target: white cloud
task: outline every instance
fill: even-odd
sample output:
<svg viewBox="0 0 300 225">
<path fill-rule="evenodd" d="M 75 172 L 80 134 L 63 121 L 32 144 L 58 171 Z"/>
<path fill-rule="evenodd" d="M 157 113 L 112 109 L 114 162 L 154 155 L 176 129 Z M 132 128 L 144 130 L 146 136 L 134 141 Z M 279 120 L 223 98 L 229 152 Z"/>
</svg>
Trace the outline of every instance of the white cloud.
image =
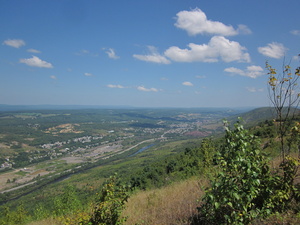
<svg viewBox="0 0 300 225">
<path fill-rule="evenodd" d="M 256 66 L 252 65 L 254 66 L 249 66 L 244 70 L 239 69 L 234 67 L 231 67 L 224 69 L 224 71 L 233 74 L 237 74 L 243 76 L 244 76 L 252 78 L 256 78 L 264 74 L 263 72 L 263 68 L 259 66 Z"/>
<path fill-rule="evenodd" d="M 259 53 L 263 54 L 265 56 L 278 59 L 284 56 L 286 51 L 287 51 L 287 47 L 286 49 L 283 44 L 275 42 L 271 42 L 273 43 L 269 43 L 267 46 L 263 47 L 259 47 L 258 49 Z"/>
<path fill-rule="evenodd" d="M 161 77 L 160 80 L 166 81 L 170 80 L 169 79 L 165 77 Z"/>
<path fill-rule="evenodd" d="M 114 50 L 115 49 L 109 48 L 106 52 L 109 58 L 113 59 L 117 59 L 121 57 L 117 56 Z"/>
<path fill-rule="evenodd" d="M 158 89 L 154 88 L 146 88 L 143 86 L 139 86 L 138 85 L 137 90 L 141 91 L 150 92 L 158 92 Z"/>
<path fill-rule="evenodd" d="M 34 53 L 41 53 L 41 51 L 34 49 L 28 49 L 27 52 Z"/>
<path fill-rule="evenodd" d="M 165 64 L 170 64 L 171 62 L 164 56 L 158 53 L 157 49 L 153 46 L 148 46 L 148 49 L 150 53 L 146 55 L 140 55 L 134 54 L 133 57 L 140 60 L 150 62 Z"/>
<path fill-rule="evenodd" d="M 137 54 L 133 55 L 134 58 L 144 61 L 157 63 L 166 64 L 170 64 L 170 61 L 163 56 L 159 55 L 135 55 Z"/>
<path fill-rule="evenodd" d="M 198 76 L 194 76 L 199 79 L 203 79 L 207 77 L 203 75 L 196 75 Z"/>
<path fill-rule="evenodd" d="M 56 80 L 58 78 L 56 76 L 52 75 L 51 74 L 50 78 Z"/>
<path fill-rule="evenodd" d="M 23 40 L 19 39 L 9 39 L 7 40 L 6 40 L 2 43 L 5 45 L 10 46 L 16 48 L 18 48 L 25 45 L 25 42 Z"/>
<path fill-rule="evenodd" d="M 93 74 L 89 73 L 84 73 L 85 76 L 93 76 Z"/>
<path fill-rule="evenodd" d="M 75 53 L 75 55 L 80 56 L 88 56 L 97 57 L 98 55 L 98 54 L 90 52 L 89 50 L 83 49 L 81 50 L 80 51 Z"/>
<path fill-rule="evenodd" d="M 259 92 L 263 92 L 263 91 L 262 87 L 261 89 L 258 89 L 254 87 L 246 87 L 246 89 L 250 92 L 254 92 L 252 93 Z"/>
<path fill-rule="evenodd" d="M 250 34 L 253 32 L 245 25 L 241 24 L 239 25 L 238 26 L 238 30 L 237 28 L 238 33 L 243 34 Z"/>
<path fill-rule="evenodd" d="M 290 33 L 297 36 L 300 36 L 300 30 L 292 30 Z"/>
<path fill-rule="evenodd" d="M 109 88 L 119 88 L 120 89 L 125 88 L 125 87 L 121 85 L 117 85 L 109 84 L 106 86 Z"/>
<path fill-rule="evenodd" d="M 240 32 L 244 34 L 248 34 L 251 33 L 250 29 L 245 25 L 239 25 L 239 27 L 236 31 L 231 25 L 226 25 L 221 22 L 216 21 L 208 20 L 206 15 L 201 9 L 197 8 L 190 11 L 181 11 L 175 15 L 178 17 L 176 17 L 177 21 L 176 20 L 175 26 L 179 28 L 187 31 L 189 35 L 206 34 L 214 35 L 231 36 L 236 35 Z"/>
<path fill-rule="evenodd" d="M 42 60 L 39 58 L 35 56 L 32 56 L 32 58 L 24 59 L 20 59 L 20 62 L 23 63 L 28 64 L 26 65 L 36 67 L 47 68 L 53 68 L 52 64 Z"/>
<path fill-rule="evenodd" d="M 187 86 L 192 86 L 194 85 L 190 82 L 186 81 L 182 83 L 182 85 Z"/>
<path fill-rule="evenodd" d="M 295 61 L 299 61 L 300 57 L 300 53 L 299 55 L 294 56 L 291 58 Z"/>
<path fill-rule="evenodd" d="M 90 53 L 88 50 L 82 49 L 84 50 L 81 50 L 80 52 L 74 53 L 77 55 L 86 55 Z"/>
<path fill-rule="evenodd" d="M 80 53 L 85 54 L 89 54 L 90 52 L 88 50 L 84 49 L 80 51 Z"/>
<path fill-rule="evenodd" d="M 173 46 L 166 50 L 164 54 L 169 58 L 175 61 L 180 62 L 218 62 L 219 58 L 225 62 L 230 62 L 234 61 L 243 62 L 250 62 L 250 58 L 249 54 L 245 52 L 246 48 L 242 46 L 237 42 L 233 41 L 229 41 L 229 40 L 222 36 L 215 36 L 211 38 L 208 44 L 196 45 L 198 44 L 191 43 L 187 46 L 191 49 L 181 49 L 177 46 Z"/>
<path fill-rule="evenodd" d="M 226 72 L 230 72 L 228 73 L 236 74 L 244 76 L 245 74 L 246 73 L 242 70 L 234 67 L 230 67 L 223 70 Z"/>
</svg>

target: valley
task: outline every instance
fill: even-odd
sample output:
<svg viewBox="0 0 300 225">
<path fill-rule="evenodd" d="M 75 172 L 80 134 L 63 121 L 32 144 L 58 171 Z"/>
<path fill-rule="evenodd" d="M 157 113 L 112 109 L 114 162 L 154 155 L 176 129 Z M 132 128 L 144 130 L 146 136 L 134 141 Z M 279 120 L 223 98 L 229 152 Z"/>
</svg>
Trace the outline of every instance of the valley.
<svg viewBox="0 0 300 225">
<path fill-rule="evenodd" d="M 242 111 L 225 109 L 205 108 L 201 109 L 94 109 L 60 110 L 8 111 L 0 112 L 0 166 L 0 194 L 4 202 L 26 192 L 30 192 L 44 185 L 76 173 L 116 160 L 125 158 L 134 155 L 145 146 L 174 142 L 174 141 L 208 137 L 222 132 L 222 119 L 235 115 Z M 28 190 L 22 193 L 20 189 Z M 155 149 L 156 145 L 150 149 Z"/>
</svg>

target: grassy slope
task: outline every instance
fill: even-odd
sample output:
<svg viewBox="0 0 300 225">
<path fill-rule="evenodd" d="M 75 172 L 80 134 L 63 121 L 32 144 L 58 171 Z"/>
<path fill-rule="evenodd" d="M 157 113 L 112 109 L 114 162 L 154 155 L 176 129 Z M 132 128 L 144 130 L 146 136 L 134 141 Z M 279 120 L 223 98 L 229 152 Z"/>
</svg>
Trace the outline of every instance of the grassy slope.
<svg viewBox="0 0 300 225">
<path fill-rule="evenodd" d="M 170 224 L 187 224 L 190 219 L 197 211 L 197 206 L 199 205 L 199 201 L 204 192 L 202 187 L 207 186 L 207 180 L 205 179 L 199 181 L 197 177 L 192 178 L 184 181 L 174 183 L 168 186 L 145 191 L 138 191 L 131 196 L 126 204 L 126 207 L 121 216 L 128 217 L 125 225 L 140 224 L 162 224 L 166 225 Z M 50 217 L 50 218 L 39 221 L 30 222 L 29 225 L 50 225 L 55 224 L 59 225 L 63 224 L 59 219 L 55 219 Z M 75 220 L 76 215 L 69 215 L 71 220 Z"/>
<path fill-rule="evenodd" d="M 126 205 L 126 208 L 122 215 L 128 217 L 126 224 L 130 225 L 133 224 L 186 224 L 190 218 L 197 212 L 196 208 L 199 204 L 198 200 L 203 195 L 202 185 L 206 184 L 206 180 L 199 181 L 198 178 L 193 178 L 188 180 L 175 183 L 159 189 L 155 189 L 147 191 L 141 191 L 131 196 Z"/>
</svg>

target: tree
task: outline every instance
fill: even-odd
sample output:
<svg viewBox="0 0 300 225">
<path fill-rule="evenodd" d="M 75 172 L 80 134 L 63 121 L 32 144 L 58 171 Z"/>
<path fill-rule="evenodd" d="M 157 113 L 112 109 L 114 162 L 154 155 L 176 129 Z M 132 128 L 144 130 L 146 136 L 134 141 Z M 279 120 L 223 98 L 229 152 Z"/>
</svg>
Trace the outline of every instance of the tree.
<svg viewBox="0 0 300 225">
<path fill-rule="evenodd" d="M 290 65 L 284 62 L 280 73 L 267 62 L 266 67 L 268 71 L 269 89 L 269 98 L 275 109 L 276 114 L 275 125 L 277 126 L 278 136 L 280 143 L 280 148 L 282 160 L 279 169 L 283 171 L 280 177 L 280 182 L 278 182 L 278 190 L 274 192 L 272 199 L 273 202 L 281 202 L 275 207 L 279 212 L 287 209 L 292 201 L 294 200 L 298 201 L 300 192 L 299 186 L 293 184 L 300 164 L 300 122 L 293 122 L 295 116 L 299 116 L 300 90 L 300 86 L 297 84 L 300 76 L 300 67 L 296 67 L 296 69 L 292 70 Z M 298 151 L 298 158 L 291 157 L 290 153 L 293 148 Z"/>
<path fill-rule="evenodd" d="M 266 68 L 268 72 L 269 98 L 271 102 L 274 107 L 276 114 L 276 119 L 275 121 L 278 128 L 278 134 L 280 141 L 280 148 L 282 159 L 284 162 L 287 155 L 288 156 L 290 152 L 290 148 L 286 144 L 284 138 L 289 131 L 291 124 L 288 120 L 289 117 L 294 116 L 298 109 L 300 97 L 300 87 L 297 83 L 300 75 L 300 67 L 297 67 L 293 73 L 290 64 L 283 63 L 282 72 L 277 72 L 277 70 L 271 66 L 267 61 L 266 64 Z"/>
<path fill-rule="evenodd" d="M 99 197 L 96 203 L 94 211 L 90 219 L 87 224 L 100 225 L 119 225 L 126 221 L 126 218 L 121 217 L 121 213 L 128 198 L 129 198 L 128 187 L 118 184 L 118 180 L 116 175 L 110 177 L 104 185 L 102 189 Z"/>
<path fill-rule="evenodd" d="M 215 146 L 213 146 L 213 143 L 211 139 L 206 138 L 202 140 L 201 146 L 200 150 L 202 154 L 203 162 L 202 162 L 204 170 L 210 168 L 213 162 L 213 157 L 215 153 Z"/>
<path fill-rule="evenodd" d="M 63 194 L 59 196 L 54 199 L 54 207 L 55 205 L 54 213 L 58 216 L 65 215 L 65 214 L 73 212 L 79 208 L 81 204 L 77 196 L 75 187 L 70 185 L 67 185 L 64 189 L 64 190 Z"/>
<path fill-rule="evenodd" d="M 203 199 L 203 205 L 198 208 L 200 215 L 200 221 L 197 221 L 196 224 L 249 224 L 255 218 L 262 213 L 268 212 L 266 209 L 272 192 L 271 188 L 267 188 L 272 179 L 270 174 L 268 165 L 265 157 L 260 148 L 260 144 L 257 138 L 242 127 L 239 121 L 235 125 L 235 129 L 231 130 L 226 126 L 226 134 L 224 143 L 216 157 L 216 162 L 220 169 L 216 177 L 212 182 L 212 186 L 207 191 Z"/>
</svg>

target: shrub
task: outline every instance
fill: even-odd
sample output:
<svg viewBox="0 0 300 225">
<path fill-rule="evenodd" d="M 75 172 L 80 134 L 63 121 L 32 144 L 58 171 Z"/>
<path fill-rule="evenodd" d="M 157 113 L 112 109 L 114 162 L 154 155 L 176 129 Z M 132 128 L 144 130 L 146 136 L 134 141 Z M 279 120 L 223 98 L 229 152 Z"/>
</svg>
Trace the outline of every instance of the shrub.
<svg viewBox="0 0 300 225">
<path fill-rule="evenodd" d="M 87 224 L 95 224 L 108 225 L 123 224 L 126 220 L 126 218 L 121 217 L 121 213 L 124 208 L 124 205 L 129 197 L 128 191 L 128 187 L 119 184 L 116 175 L 115 176 L 111 176 L 108 180 L 104 185 L 102 189 L 99 197 L 96 203 L 93 214 Z"/>
<path fill-rule="evenodd" d="M 199 209 L 200 213 L 200 221 L 205 224 L 248 224 L 252 219 L 256 218 L 264 207 L 264 201 L 266 196 L 271 194 L 271 190 L 268 191 L 265 187 L 269 182 L 270 174 L 266 159 L 260 149 L 259 142 L 256 137 L 252 135 L 238 122 L 233 131 L 226 127 L 226 131 L 225 142 L 216 157 L 217 165 L 221 167 L 211 187 L 207 191 L 203 199 L 204 203 Z"/>
<path fill-rule="evenodd" d="M 204 197 L 202 206 L 198 208 L 199 212 L 199 217 L 194 223 L 207 224 L 248 224 L 256 218 L 260 217 L 265 218 L 274 213 L 280 212 L 284 212 L 292 208 L 292 203 L 297 201 L 300 195 L 299 189 L 294 185 L 294 181 L 299 164 L 299 160 L 291 157 L 286 157 L 281 164 L 279 170 L 271 173 L 269 168 L 267 159 L 261 149 L 259 140 L 247 130 L 246 131 L 239 122 L 235 124 L 235 129 L 231 130 L 226 126 L 225 142 L 217 154 L 216 162 L 220 169 L 210 188 L 206 192 Z"/>
</svg>

